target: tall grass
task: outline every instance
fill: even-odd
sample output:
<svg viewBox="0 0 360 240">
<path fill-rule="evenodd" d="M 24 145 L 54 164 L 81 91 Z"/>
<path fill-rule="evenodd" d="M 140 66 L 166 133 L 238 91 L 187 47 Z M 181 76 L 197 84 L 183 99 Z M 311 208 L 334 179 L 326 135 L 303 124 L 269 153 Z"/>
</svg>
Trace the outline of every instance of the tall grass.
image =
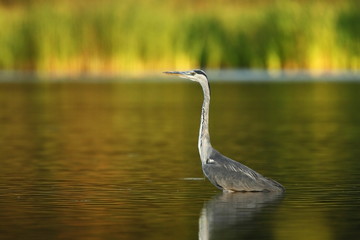
<svg viewBox="0 0 360 240">
<path fill-rule="evenodd" d="M 127 0 L 117 1 L 113 0 L 103 1 L 75 1 L 59 0 L 50 2 L 46 1 L 26 1 L 28 4 L 4 5 L 0 6 L 0 69 L 26 69 L 44 72 L 65 72 L 69 73 L 90 72 L 109 72 L 143 70 L 204 67 L 213 68 L 264 68 L 277 69 L 281 68 L 334 69 L 358 69 L 360 65 L 359 11 L 355 6 L 357 1 L 269 1 L 255 1 L 251 4 L 232 1 L 163 1 L 157 0 L 137 1 Z"/>
</svg>

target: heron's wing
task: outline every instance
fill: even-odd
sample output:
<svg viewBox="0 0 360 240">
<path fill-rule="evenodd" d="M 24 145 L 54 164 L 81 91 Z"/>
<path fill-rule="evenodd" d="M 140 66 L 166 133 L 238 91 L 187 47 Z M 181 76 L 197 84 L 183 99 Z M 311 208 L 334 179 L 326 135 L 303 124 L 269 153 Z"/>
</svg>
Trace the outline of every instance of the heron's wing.
<svg viewBox="0 0 360 240">
<path fill-rule="evenodd" d="M 213 150 L 207 162 L 203 165 L 203 169 L 204 173 L 215 186 L 228 190 L 239 191 L 273 191 L 283 187 L 278 183 L 270 179 L 266 178 L 260 174 L 248 167 L 223 155 L 214 149 Z"/>
</svg>

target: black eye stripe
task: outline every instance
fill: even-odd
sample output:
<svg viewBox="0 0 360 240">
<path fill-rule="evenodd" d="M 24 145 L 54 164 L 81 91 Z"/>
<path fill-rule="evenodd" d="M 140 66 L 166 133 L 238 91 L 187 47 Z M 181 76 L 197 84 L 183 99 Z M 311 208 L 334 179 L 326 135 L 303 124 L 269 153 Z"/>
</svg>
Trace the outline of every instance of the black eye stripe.
<svg viewBox="0 0 360 240">
<path fill-rule="evenodd" d="M 207 76 L 204 71 L 200 70 L 194 70 L 195 73 L 204 75 L 207 79 Z"/>
</svg>

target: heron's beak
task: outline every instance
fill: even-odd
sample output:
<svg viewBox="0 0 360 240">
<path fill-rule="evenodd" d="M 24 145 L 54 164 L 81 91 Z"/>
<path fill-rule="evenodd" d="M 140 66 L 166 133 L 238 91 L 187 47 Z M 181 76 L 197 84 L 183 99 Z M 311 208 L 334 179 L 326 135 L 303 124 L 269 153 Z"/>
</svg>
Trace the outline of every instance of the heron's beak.
<svg viewBox="0 0 360 240">
<path fill-rule="evenodd" d="M 190 75 L 190 71 L 167 71 L 162 73 L 170 75 L 175 75 L 183 78 L 187 78 L 188 75 Z"/>
</svg>

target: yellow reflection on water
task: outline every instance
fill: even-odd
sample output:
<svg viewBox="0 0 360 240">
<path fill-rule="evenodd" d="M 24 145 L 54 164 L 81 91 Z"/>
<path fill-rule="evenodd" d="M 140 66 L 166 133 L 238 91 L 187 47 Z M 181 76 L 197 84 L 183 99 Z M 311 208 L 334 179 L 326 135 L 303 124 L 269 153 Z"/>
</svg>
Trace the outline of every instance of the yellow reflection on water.
<svg viewBox="0 0 360 240">
<path fill-rule="evenodd" d="M 2 165 L 0 169 L 0 205 L 2 210 L 0 231 L 6 230 L 10 237 L 20 233 L 31 239 L 46 239 L 53 236 L 53 232 L 61 232 L 61 236 L 68 238 L 100 237 L 105 235 L 111 238 L 138 239 L 140 235 L 153 240 L 178 232 L 175 237 L 179 239 L 196 239 L 199 229 L 199 213 L 205 236 L 209 236 L 206 230 L 213 229 L 218 236 L 225 237 L 227 233 L 260 239 L 270 235 L 275 239 L 332 239 L 357 233 L 358 220 L 354 214 L 357 210 L 359 195 L 359 110 L 359 85 L 352 83 L 273 83 L 254 84 L 240 83 L 214 84 L 210 120 L 210 129 L 214 146 L 225 154 L 254 168 L 265 175 L 278 180 L 288 189 L 281 202 L 255 197 L 237 199 L 235 195 L 222 195 L 209 199 L 219 191 L 206 180 L 197 180 L 203 177 L 197 149 L 197 140 L 202 98 L 200 87 L 193 83 L 106 83 L 2 84 L 0 90 L 0 157 Z M 340 218 L 343 226 L 338 225 Z"/>
<path fill-rule="evenodd" d="M 277 219 L 272 223 L 274 226 L 273 232 L 274 234 L 274 239 L 283 240 L 293 239 L 296 240 L 330 240 L 335 239 L 334 235 L 331 228 L 328 223 L 328 219 L 326 218 L 326 214 L 311 208 L 296 208 L 289 212 L 282 212 L 278 213 Z"/>
</svg>

